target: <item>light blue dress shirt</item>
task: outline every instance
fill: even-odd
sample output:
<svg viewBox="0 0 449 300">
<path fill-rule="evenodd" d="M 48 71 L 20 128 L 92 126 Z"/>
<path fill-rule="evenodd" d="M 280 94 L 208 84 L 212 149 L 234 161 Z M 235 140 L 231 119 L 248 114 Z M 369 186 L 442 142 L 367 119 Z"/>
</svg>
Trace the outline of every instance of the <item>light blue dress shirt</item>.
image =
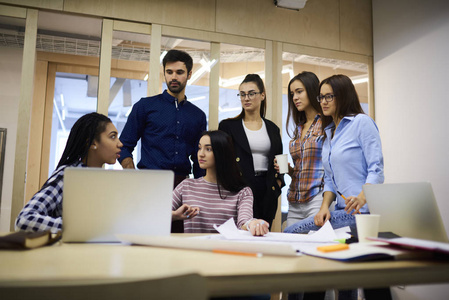
<svg viewBox="0 0 449 300">
<path fill-rule="evenodd" d="M 346 116 L 340 122 L 332 139 L 332 131 L 336 126 L 333 122 L 325 128 L 326 138 L 323 145 L 322 154 L 323 166 L 325 171 L 324 180 L 324 192 L 329 191 L 334 193 L 337 197 L 336 210 L 345 209 L 345 200 L 336 192 L 338 191 L 346 197 L 353 196 L 357 196 L 362 190 L 362 186 L 367 183 L 374 184 L 379 184 L 384 182 L 384 172 L 383 157 L 380 138 L 378 129 L 374 121 L 368 116 L 364 114 L 359 114 L 355 116 Z M 359 212 L 365 213 L 369 212 L 366 203 Z"/>
</svg>

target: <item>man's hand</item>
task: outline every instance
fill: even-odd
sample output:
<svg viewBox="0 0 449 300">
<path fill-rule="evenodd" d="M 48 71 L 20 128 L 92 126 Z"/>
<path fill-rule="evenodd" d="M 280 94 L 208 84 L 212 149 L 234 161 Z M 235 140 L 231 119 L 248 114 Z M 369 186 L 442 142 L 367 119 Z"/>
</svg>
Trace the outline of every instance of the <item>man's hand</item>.
<svg viewBox="0 0 449 300">
<path fill-rule="evenodd" d="M 135 169 L 134 162 L 133 164 L 133 159 L 130 157 L 126 157 L 128 158 L 123 159 L 121 163 L 122 167 L 125 169 Z"/>
</svg>

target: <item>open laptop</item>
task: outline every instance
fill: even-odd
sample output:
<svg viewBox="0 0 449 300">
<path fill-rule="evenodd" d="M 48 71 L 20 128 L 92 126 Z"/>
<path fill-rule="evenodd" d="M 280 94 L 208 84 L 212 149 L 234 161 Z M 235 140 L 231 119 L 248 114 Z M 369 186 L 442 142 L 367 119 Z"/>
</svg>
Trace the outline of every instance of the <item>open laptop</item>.
<svg viewBox="0 0 449 300">
<path fill-rule="evenodd" d="M 115 234 L 133 234 L 166 236 L 170 235 L 171 219 L 172 195 L 174 176 L 173 171 L 163 170 L 106 170 L 99 168 L 66 168 L 64 174 L 63 211 L 63 230 L 62 241 L 67 242 L 119 242 Z"/>
<path fill-rule="evenodd" d="M 417 183 L 406 183 L 386 184 L 364 185 L 363 189 L 368 205 L 371 214 L 378 214 L 381 216 L 379 230 L 381 232 L 385 231 L 394 233 L 402 237 L 415 238 L 443 242 L 449 241 L 430 182 L 419 182 Z"/>
</svg>

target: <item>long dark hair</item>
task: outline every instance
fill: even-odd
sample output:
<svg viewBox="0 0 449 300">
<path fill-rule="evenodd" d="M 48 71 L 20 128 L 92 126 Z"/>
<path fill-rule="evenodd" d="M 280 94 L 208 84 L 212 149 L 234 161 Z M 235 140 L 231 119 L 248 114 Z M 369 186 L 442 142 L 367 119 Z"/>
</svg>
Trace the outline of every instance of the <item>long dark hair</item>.
<svg viewBox="0 0 449 300">
<path fill-rule="evenodd" d="M 63 165 L 70 165 L 80 161 L 87 157 L 89 148 L 94 141 L 100 141 L 100 134 L 105 131 L 107 124 L 112 122 L 109 118 L 101 114 L 93 112 L 95 113 L 90 113 L 83 116 L 76 121 L 71 130 L 63 153 L 57 167 L 58 168 Z"/>
<path fill-rule="evenodd" d="M 320 89 L 325 84 L 329 84 L 331 87 L 335 96 L 334 101 L 336 101 L 336 116 L 341 119 L 346 116 L 353 116 L 364 113 L 359 100 L 358 95 L 352 82 L 350 78 L 345 75 L 337 74 L 323 80 L 320 84 Z M 324 130 L 334 119 L 330 116 L 323 116 L 322 121 L 322 129 L 324 135 Z"/>
<path fill-rule="evenodd" d="M 263 119 L 264 118 L 266 113 L 266 107 L 267 97 L 265 87 L 263 82 L 261 78 L 258 74 L 248 74 L 241 83 L 240 85 L 244 83 L 247 83 L 251 82 L 255 83 L 258 88 L 260 93 L 264 93 L 265 95 L 265 99 L 261 102 L 260 111 L 260 115 Z M 243 107 L 241 113 L 234 119 L 240 119 L 244 118 L 245 114 L 245 109 L 244 111 Z"/>
<path fill-rule="evenodd" d="M 232 139 L 228 134 L 220 130 L 213 131 L 205 131 L 202 136 L 206 135 L 210 137 L 212 149 L 214 155 L 216 172 L 217 184 L 220 196 L 223 200 L 225 197 L 222 193 L 220 186 L 224 189 L 233 193 L 238 193 L 243 187 L 247 186 L 241 174 L 237 164 Z"/>
<path fill-rule="evenodd" d="M 317 76 L 311 72 L 305 71 L 298 74 L 289 81 L 288 88 L 288 115 L 286 125 L 287 132 L 290 137 L 294 139 L 298 139 L 298 125 L 303 124 L 307 121 L 306 117 L 306 113 L 303 111 L 298 111 L 293 101 L 293 96 L 290 89 L 293 82 L 298 80 L 304 85 L 309 101 L 310 105 L 322 116 L 322 109 L 317 99 L 318 94 L 319 96 L 319 80 Z M 289 129 L 290 119 L 294 122 L 295 126 L 294 130 L 292 135 Z"/>
</svg>

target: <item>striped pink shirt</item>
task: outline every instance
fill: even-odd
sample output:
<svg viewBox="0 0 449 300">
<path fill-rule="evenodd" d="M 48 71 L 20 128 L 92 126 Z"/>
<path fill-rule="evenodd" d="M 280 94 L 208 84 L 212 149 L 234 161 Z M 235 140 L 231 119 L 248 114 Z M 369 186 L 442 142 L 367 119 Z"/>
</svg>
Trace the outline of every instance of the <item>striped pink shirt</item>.
<svg viewBox="0 0 449 300">
<path fill-rule="evenodd" d="M 237 227 L 241 228 L 245 222 L 253 218 L 253 195 L 250 187 L 245 187 L 237 193 L 231 193 L 225 190 L 221 190 L 222 196 L 226 195 L 225 199 L 220 198 L 217 186 L 217 184 L 208 182 L 203 177 L 196 179 L 186 179 L 179 184 L 173 192 L 173 196 L 172 209 L 175 210 L 184 204 L 200 208 L 200 214 L 191 219 L 184 220 L 184 233 L 217 233 L 212 224 L 220 225 L 227 221 L 232 216 L 236 222 Z"/>
</svg>

